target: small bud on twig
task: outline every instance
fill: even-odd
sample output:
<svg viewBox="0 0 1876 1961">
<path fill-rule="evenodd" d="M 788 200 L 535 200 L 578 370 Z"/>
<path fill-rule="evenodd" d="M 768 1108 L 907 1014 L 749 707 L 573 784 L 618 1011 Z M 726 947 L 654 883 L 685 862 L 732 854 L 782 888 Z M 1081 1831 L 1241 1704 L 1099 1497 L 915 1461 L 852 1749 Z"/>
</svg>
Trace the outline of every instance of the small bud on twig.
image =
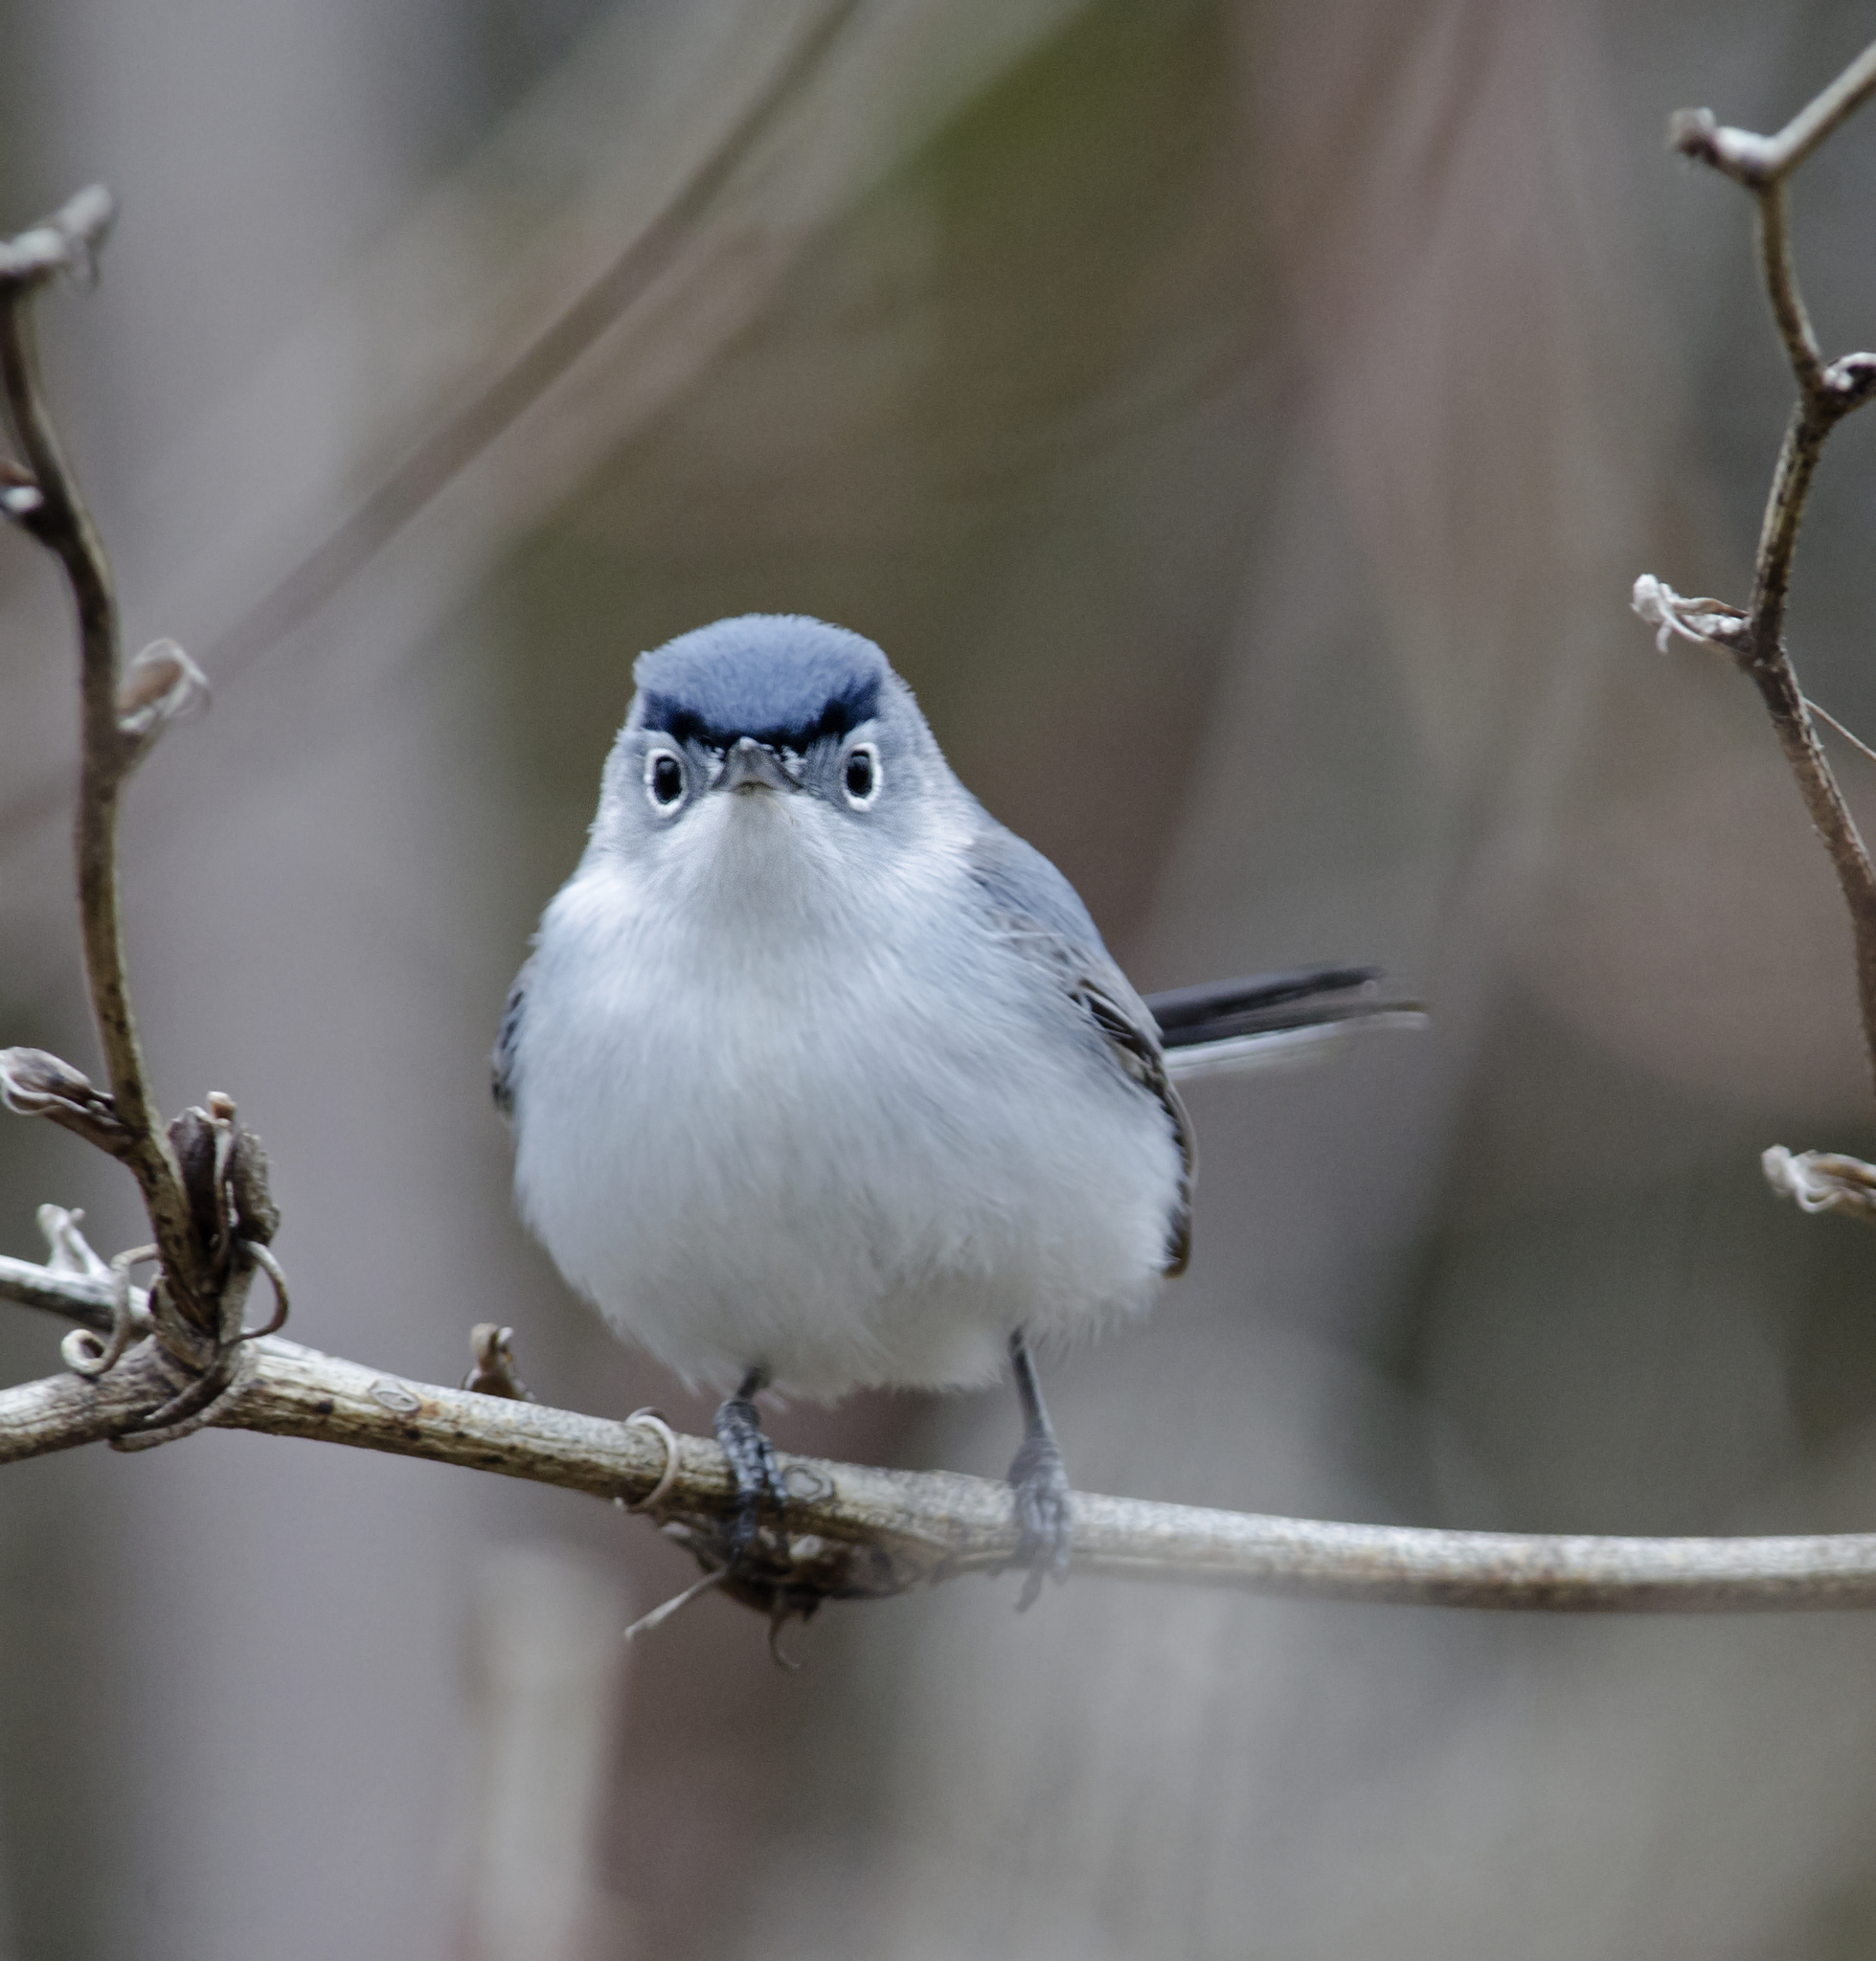
<svg viewBox="0 0 1876 1961">
<path fill-rule="evenodd" d="M 1651 574 L 1638 576 L 1632 592 L 1632 610 L 1647 623 L 1658 628 L 1656 642 L 1659 653 L 1667 654 L 1672 637 L 1735 653 L 1745 650 L 1747 614 L 1728 602 L 1708 597 L 1691 597 L 1682 596 Z"/>
<path fill-rule="evenodd" d="M 1841 356 L 1823 371 L 1822 380 L 1825 388 L 1841 399 L 1845 410 L 1859 406 L 1876 394 L 1876 353 L 1861 351 Z"/>
<path fill-rule="evenodd" d="M 0 284 L 31 289 L 64 272 L 82 284 L 95 284 L 97 274 L 96 253 L 116 218 L 115 199 L 105 187 L 93 184 L 73 196 L 58 212 L 11 239 L 0 240 Z"/>
<path fill-rule="evenodd" d="M 37 1225 L 48 1245 L 47 1268 L 55 1273 L 79 1274 L 92 1278 L 108 1279 L 110 1269 L 85 1239 L 80 1229 L 85 1214 L 81 1208 L 67 1209 L 52 1204 L 42 1204 L 36 1211 Z"/>
<path fill-rule="evenodd" d="M 1775 1193 L 1792 1199 L 1808 1214 L 1836 1209 L 1876 1223 L 1876 1166 L 1843 1155 L 1812 1151 L 1795 1155 L 1779 1145 L 1763 1153 L 1762 1166 L 1766 1179 Z"/>
<path fill-rule="evenodd" d="M 32 472 L 9 459 L 0 458 L 0 514 L 24 526 L 44 507 L 44 498 Z"/>
<path fill-rule="evenodd" d="M 92 1085 L 86 1075 L 48 1052 L 28 1047 L 0 1050 L 0 1104 L 22 1116 L 46 1116 L 113 1155 L 122 1156 L 128 1138 L 117 1116 L 111 1097 Z"/>
<path fill-rule="evenodd" d="M 1774 179 L 1781 166 L 1778 144 L 1753 132 L 1720 125 L 1710 108 L 1680 110 L 1669 119 L 1669 147 L 1690 160 L 1706 163 L 1749 188 L 1756 191 Z"/>
<path fill-rule="evenodd" d="M 177 642 L 165 639 L 150 643 L 127 664 L 115 699 L 119 730 L 133 741 L 147 745 L 170 723 L 193 719 L 206 711 L 212 696 L 206 676 Z"/>
<path fill-rule="evenodd" d="M 513 1328 L 490 1322 L 476 1323 L 470 1337 L 474 1364 L 461 1385 L 464 1389 L 503 1399 L 529 1402 L 536 1400 L 516 1376 L 512 1349 Z"/>
</svg>

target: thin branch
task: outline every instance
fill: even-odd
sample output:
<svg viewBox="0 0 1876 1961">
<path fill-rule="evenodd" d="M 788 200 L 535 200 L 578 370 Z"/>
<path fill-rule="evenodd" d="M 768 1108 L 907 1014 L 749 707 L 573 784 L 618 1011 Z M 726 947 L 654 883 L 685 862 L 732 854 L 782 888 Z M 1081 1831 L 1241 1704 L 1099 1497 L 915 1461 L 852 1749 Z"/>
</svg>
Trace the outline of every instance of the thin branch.
<svg viewBox="0 0 1876 1961">
<path fill-rule="evenodd" d="M 1074 1572 L 1314 1598 L 1566 1612 L 1774 1611 L 1876 1607 L 1876 1534 L 1768 1538 L 1651 1539 L 1455 1532 L 1324 1522 L 1075 1494 Z M 714 1440 L 679 1434 L 670 1453 L 655 1431 L 527 1402 L 404 1380 L 273 1338 L 251 1342 L 252 1367 L 210 1418 L 212 1425 L 317 1440 L 464 1466 L 638 1505 L 668 1476 L 653 1516 L 712 1567 L 736 1509 L 735 1479 Z M 789 1501 L 786 1544 L 771 1530 L 758 1549 L 757 1584 L 738 1589 L 800 1605 L 825 1597 L 877 1597 L 972 1572 L 995 1572 L 1012 1564 L 1018 1539 L 1007 1485 L 955 1474 L 899 1472 L 780 1454 Z M 64 1375 L 0 1392 L 0 1463 L 133 1432 L 147 1405 L 175 1391 L 177 1365 L 148 1341 L 98 1382 Z M 104 1288 L 95 1279 L 0 1260 L 0 1295 L 98 1325 Z"/>
<path fill-rule="evenodd" d="M 1671 120 L 1671 137 L 1675 147 L 1722 171 L 1750 190 L 1758 192 L 1782 182 L 1813 153 L 1830 134 L 1876 92 L 1876 42 L 1872 44 L 1774 138 L 1719 125 L 1709 109 L 1681 111 Z"/>
<path fill-rule="evenodd" d="M 1806 396 L 1816 393 L 1820 383 L 1823 366 L 1821 353 L 1797 280 L 1791 248 L 1788 209 L 1783 181 L 1773 184 L 1758 195 L 1757 227 L 1761 273 L 1788 360 Z"/>
<path fill-rule="evenodd" d="M 1814 718 L 1821 721 L 1868 760 L 1876 763 L 1876 749 L 1867 744 L 1837 717 L 1807 695 L 1804 707 Z"/>
<path fill-rule="evenodd" d="M 135 1175 L 172 1281 L 192 1298 L 200 1291 L 200 1262 L 180 1179 L 151 1106 L 124 962 L 117 860 L 117 830 L 122 789 L 147 743 L 120 726 L 121 650 L 117 607 L 108 560 L 51 417 L 38 370 L 31 308 L 36 293 L 61 273 L 88 277 L 115 212 L 109 193 L 96 185 L 78 194 L 59 213 L 0 248 L 0 395 L 25 467 L 10 467 L 9 515 L 59 560 L 72 594 L 79 633 L 82 727 L 80 783 L 76 841 L 83 950 L 91 1002 L 109 1077 L 112 1113 L 122 1135 L 114 1149 Z"/>
<path fill-rule="evenodd" d="M 1680 111 L 1670 122 L 1671 146 L 1743 184 L 1755 197 L 1761 277 L 1798 393 L 1774 472 L 1756 552 L 1752 598 L 1742 627 L 1726 641 L 1758 689 L 1812 821 L 1828 852 L 1850 915 L 1866 1056 L 1876 1082 L 1876 871 L 1819 740 L 1785 642 L 1785 616 L 1798 530 L 1822 447 L 1839 421 L 1876 395 L 1876 356 L 1853 353 L 1826 366 L 1802 298 L 1790 245 L 1786 192 L 1790 177 L 1828 136 L 1876 91 L 1876 43 L 1871 46 L 1774 138 L 1720 126 L 1709 110 Z"/>
</svg>

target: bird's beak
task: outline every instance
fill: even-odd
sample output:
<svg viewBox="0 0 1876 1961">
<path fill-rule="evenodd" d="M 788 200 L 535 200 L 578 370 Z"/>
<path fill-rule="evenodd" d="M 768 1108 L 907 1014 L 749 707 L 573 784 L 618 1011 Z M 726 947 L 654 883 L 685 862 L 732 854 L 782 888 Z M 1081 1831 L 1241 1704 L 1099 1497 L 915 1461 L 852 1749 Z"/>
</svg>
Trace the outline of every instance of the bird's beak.
<svg viewBox="0 0 1876 1961">
<path fill-rule="evenodd" d="M 774 749 L 745 735 L 726 751 L 723 767 L 712 788 L 725 791 L 797 791 L 801 786 L 799 779 L 789 772 L 782 758 Z"/>
</svg>

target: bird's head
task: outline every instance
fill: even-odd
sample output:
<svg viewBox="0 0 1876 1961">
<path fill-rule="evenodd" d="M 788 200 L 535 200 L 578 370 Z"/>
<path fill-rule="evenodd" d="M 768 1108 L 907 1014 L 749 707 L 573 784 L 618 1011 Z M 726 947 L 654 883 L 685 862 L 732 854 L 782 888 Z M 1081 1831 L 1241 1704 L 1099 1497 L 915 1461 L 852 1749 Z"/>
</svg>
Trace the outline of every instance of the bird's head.
<svg viewBox="0 0 1876 1961">
<path fill-rule="evenodd" d="M 594 834 L 594 848 L 684 878 L 734 861 L 757 875 L 761 865 L 814 865 L 859 873 L 891 866 L 955 821 L 962 796 L 911 693 L 876 645 L 857 634 L 804 617 L 750 615 L 717 621 L 640 657 L 634 668 L 637 692 L 608 762 Z"/>
</svg>

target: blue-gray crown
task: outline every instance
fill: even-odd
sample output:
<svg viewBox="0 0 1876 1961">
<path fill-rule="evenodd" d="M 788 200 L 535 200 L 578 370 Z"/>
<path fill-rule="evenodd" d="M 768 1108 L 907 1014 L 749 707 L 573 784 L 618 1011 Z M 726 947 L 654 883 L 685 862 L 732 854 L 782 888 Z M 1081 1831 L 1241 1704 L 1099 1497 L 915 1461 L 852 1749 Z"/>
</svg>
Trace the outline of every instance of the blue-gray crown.
<svg viewBox="0 0 1876 1961">
<path fill-rule="evenodd" d="M 879 648 L 856 633 L 803 616 L 745 615 L 686 633 L 640 658 L 635 667 L 644 727 L 662 731 L 676 739 L 724 748 L 745 734 L 776 747 L 803 752 L 822 737 L 840 736 L 876 714 L 881 688 L 892 670 Z"/>
</svg>

